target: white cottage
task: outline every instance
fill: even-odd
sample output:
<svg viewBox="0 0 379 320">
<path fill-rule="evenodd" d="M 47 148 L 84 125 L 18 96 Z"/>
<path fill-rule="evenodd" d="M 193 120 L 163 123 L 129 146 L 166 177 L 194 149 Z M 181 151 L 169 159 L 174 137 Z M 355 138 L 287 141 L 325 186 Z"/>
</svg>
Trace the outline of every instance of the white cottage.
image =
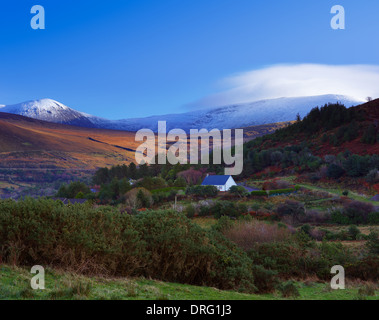
<svg viewBox="0 0 379 320">
<path fill-rule="evenodd" d="M 206 186 L 211 185 L 217 187 L 219 191 L 223 191 L 224 192 L 229 191 L 230 188 L 237 185 L 232 176 L 228 175 L 210 175 L 206 177 L 202 183 L 203 186 Z"/>
</svg>

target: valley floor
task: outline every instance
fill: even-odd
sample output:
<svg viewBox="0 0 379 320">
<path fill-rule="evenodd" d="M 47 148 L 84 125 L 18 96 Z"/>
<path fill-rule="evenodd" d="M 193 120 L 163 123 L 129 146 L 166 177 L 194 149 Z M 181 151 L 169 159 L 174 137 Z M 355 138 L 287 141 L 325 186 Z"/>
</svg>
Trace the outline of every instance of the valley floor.
<svg viewBox="0 0 379 320">
<path fill-rule="evenodd" d="M 244 294 L 235 292 L 218 290 L 214 288 L 202 287 L 156 281 L 141 278 L 135 279 L 125 279 L 93 278 L 85 277 L 50 269 L 46 269 L 45 290 L 35 291 L 30 288 L 30 279 L 34 276 L 25 269 L 4 265 L 0 266 L 0 300 L 16 300 L 20 299 L 29 300 L 150 300 L 280 300 L 285 299 L 278 293 L 260 295 L 252 294 Z M 375 296 L 361 295 L 358 290 L 365 285 L 361 283 L 347 283 L 347 290 L 331 290 L 329 283 L 324 283 L 307 281 L 306 283 L 296 282 L 300 295 L 299 300 L 355 300 L 360 299 L 379 300 L 379 291 L 375 291 Z"/>
</svg>

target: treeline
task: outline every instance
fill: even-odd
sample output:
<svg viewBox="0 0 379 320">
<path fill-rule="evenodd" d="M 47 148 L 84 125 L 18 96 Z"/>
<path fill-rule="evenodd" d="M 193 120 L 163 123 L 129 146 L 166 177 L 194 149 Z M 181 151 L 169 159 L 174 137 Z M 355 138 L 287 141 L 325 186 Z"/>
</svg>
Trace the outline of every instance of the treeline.
<svg viewBox="0 0 379 320">
<path fill-rule="evenodd" d="M 280 129 L 276 131 L 275 136 L 279 138 L 292 137 L 294 134 L 303 133 L 310 135 L 323 131 L 328 131 L 344 125 L 356 122 L 362 122 L 365 118 L 365 114 L 361 110 L 354 108 L 347 108 L 343 105 L 338 103 L 336 104 L 326 104 L 322 107 L 314 107 L 301 121 L 300 119 L 295 123 L 285 128 Z"/>
<path fill-rule="evenodd" d="M 171 199 L 173 192 L 180 188 L 184 190 L 188 187 L 201 184 L 207 172 L 213 169 L 219 172 L 222 168 L 218 166 L 213 166 L 193 165 L 189 164 L 183 165 L 179 164 L 173 165 L 169 164 L 161 165 L 149 165 L 145 164 L 137 166 L 134 162 L 128 165 L 117 165 L 110 168 L 101 168 L 96 171 L 92 179 L 92 184 L 101 188 L 97 198 L 103 203 L 110 203 L 115 204 L 125 202 L 125 193 L 134 188 L 143 188 L 149 191 L 157 190 L 162 190 L 159 195 L 157 192 L 154 196 L 157 203 L 164 201 L 167 197 Z"/>
<path fill-rule="evenodd" d="M 316 156 L 312 155 L 311 151 L 306 142 L 302 143 L 301 145 L 297 145 L 266 149 L 261 149 L 262 142 L 262 138 L 255 139 L 246 145 L 244 156 L 244 167 L 243 176 L 248 176 L 254 173 L 256 173 L 268 167 L 275 166 L 285 169 L 291 167 L 298 167 L 302 170 L 314 170 L 320 167 L 323 162 L 322 159 Z"/>
<path fill-rule="evenodd" d="M 245 150 L 244 159 L 244 170 L 242 176 L 246 177 L 261 171 L 266 168 L 271 167 L 277 167 L 281 169 L 293 168 L 297 172 L 316 172 L 320 170 L 320 178 L 324 175 L 329 178 L 337 179 L 345 175 L 349 177 L 367 177 L 368 182 L 372 182 L 368 176 L 376 174 L 372 171 L 377 171 L 379 167 L 379 154 L 361 156 L 356 154 L 353 154 L 348 150 L 335 156 L 333 155 L 327 155 L 321 158 L 312 154 L 307 142 L 301 144 L 296 146 L 289 146 L 261 150 L 260 147 L 262 145 L 260 137 L 249 144 L 249 149 Z"/>
<path fill-rule="evenodd" d="M 317 137 L 317 134 L 322 134 L 321 142 L 325 143 L 328 142 L 334 146 L 338 146 L 345 142 L 351 141 L 357 138 L 361 132 L 362 136 L 360 142 L 367 144 L 374 144 L 379 142 L 379 129 L 377 124 L 373 123 L 367 123 L 367 116 L 363 110 L 355 108 L 347 108 L 343 105 L 339 104 L 328 104 L 323 107 L 319 107 L 313 108 L 307 116 L 302 120 L 298 117 L 298 121 L 288 127 L 277 130 L 270 138 L 273 141 L 280 141 L 284 139 L 296 137 L 296 135 L 305 133 L 307 137 Z M 338 128 L 335 133 L 321 133 Z"/>
<path fill-rule="evenodd" d="M 93 184 L 97 185 L 108 184 L 114 179 L 120 180 L 125 178 L 129 180 L 136 180 L 151 177 L 160 177 L 169 183 L 167 184 L 174 184 L 177 179 L 180 178 L 180 173 L 184 171 L 196 170 L 201 171 L 202 169 L 201 165 L 196 166 L 188 164 L 184 165 L 179 164 L 173 165 L 169 164 L 159 165 L 149 165 L 145 164 L 137 166 L 134 162 L 127 165 L 117 165 L 110 168 L 101 168 L 96 171 L 92 179 Z M 192 177 L 190 172 L 188 172 L 188 180 L 192 180 L 193 184 L 197 183 L 202 176 L 195 172 L 192 171 L 193 175 L 197 174 L 197 177 Z"/>
<path fill-rule="evenodd" d="M 291 143 L 299 136 L 303 134 L 314 139 L 321 137 L 321 143 L 328 143 L 333 146 L 338 146 L 344 142 L 351 141 L 361 136 L 361 143 L 373 144 L 377 143 L 379 138 L 378 129 L 374 123 L 367 126 L 365 112 L 356 108 L 347 108 L 340 104 L 329 104 L 320 108 L 316 106 L 302 121 L 298 116 L 298 121 L 287 127 L 278 130 L 273 134 L 258 138 L 249 142 L 244 145 L 244 171 L 241 177 L 246 177 L 263 170 L 268 167 L 277 167 L 281 169 L 293 168 L 297 172 L 303 172 L 307 171 L 314 172 L 323 167 L 327 167 L 327 177 L 332 178 L 339 178 L 345 175 L 351 177 L 366 177 L 371 171 L 379 169 L 379 156 L 375 154 L 362 156 L 354 154 L 347 150 L 336 157 L 327 155 L 321 158 L 312 154 L 312 149 L 321 147 L 315 142 L 305 140 L 299 144 L 280 147 L 268 147 L 287 141 Z M 337 128 L 334 132 L 328 132 Z"/>
</svg>

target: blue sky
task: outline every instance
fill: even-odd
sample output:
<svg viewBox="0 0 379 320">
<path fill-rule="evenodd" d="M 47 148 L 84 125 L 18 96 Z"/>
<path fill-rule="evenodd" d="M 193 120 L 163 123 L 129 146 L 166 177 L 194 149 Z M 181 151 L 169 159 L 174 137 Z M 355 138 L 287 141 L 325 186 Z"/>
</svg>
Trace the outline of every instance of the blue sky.
<svg viewBox="0 0 379 320">
<path fill-rule="evenodd" d="M 197 101 L 226 89 L 224 80 L 239 74 L 278 64 L 295 64 L 352 65 L 356 64 L 379 65 L 379 20 L 379 0 L 288 0 L 284 1 L 274 0 L 259 1 L 247 0 L 126 0 L 119 1 L 69 0 L 3 0 L 0 24 L 0 104 L 11 104 L 33 99 L 52 98 L 81 111 L 112 119 L 126 118 L 186 111 Z M 46 11 L 46 30 L 33 30 L 30 26 L 30 8 L 35 4 L 43 5 Z M 337 4 L 343 5 L 346 11 L 346 30 L 332 30 L 330 26 L 330 8 Z"/>
</svg>

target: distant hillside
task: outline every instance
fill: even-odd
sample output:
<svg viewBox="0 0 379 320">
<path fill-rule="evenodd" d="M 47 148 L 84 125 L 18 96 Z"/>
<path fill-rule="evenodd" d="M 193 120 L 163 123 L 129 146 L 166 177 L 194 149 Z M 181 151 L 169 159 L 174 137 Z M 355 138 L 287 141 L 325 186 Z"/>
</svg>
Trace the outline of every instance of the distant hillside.
<svg viewBox="0 0 379 320">
<path fill-rule="evenodd" d="M 379 112 L 379 99 L 349 109 L 340 104 L 326 106 L 319 108 L 314 108 L 303 120 L 283 129 L 279 130 L 274 134 L 265 139 L 264 147 L 269 148 L 289 145 L 300 144 L 305 141 L 311 146 L 311 150 L 317 155 L 333 154 L 335 155 L 346 150 L 356 154 L 364 155 L 369 154 L 379 154 L 378 134 Z"/>
<path fill-rule="evenodd" d="M 14 168 L 34 169 L 41 168 L 92 169 L 119 164 L 132 162 L 135 158 L 135 151 L 141 143 L 135 141 L 135 132 L 88 128 L 53 123 L 34 119 L 22 116 L 0 112 L 0 168 Z M 245 141 L 273 132 L 288 125 L 288 123 L 278 123 L 244 128 L 245 136 Z"/>
<path fill-rule="evenodd" d="M 289 126 L 278 130 L 274 133 L 254 140 L 245 144 L 244 155 L 244 176 L 249 176 L 265 169 L 273 170 L 278 173 L 287 171 L 298 172 L 315 172 L 323 166 L 328 169 L 327 176 L 337 178 L 345 175 L 351 177 L 365 177 L 370 171 L 379 169 L 379 99 L 351 108 L 347 108 L 340 104 L 330 104 L 312 109 L 307 116 Z M 325 173 L 319 171 L 319 178 Z"/>
<path fill-rule="evenodd" d="M 206 108 L 185 113 L 179 114 L 172 114 L 133 119 L 126 119 L 113 122 L 119 129 L 128 128 L 129 130 L 136 131 L 142 128 L 147 128 L 157 132 L 157 127 L 158 121 L 167 121 L 167 129 L 181 128 L 187 132 L 191 129 L 200 129 L 204 128 L 210 130 L 217 128 L 221 130 L 261 125 L 275 123 L 291 121 L 295 120 L 297 114 L 304 116 L 313 108 L 317 106 L 321 106 L 327 103 L 342 103 L 348 107 L 354 106 L 362 103 L 362 101 L 349 97 L 341 95 L 330 95 L 299 97 L 272 99 L 263 100 L 247 103 L 222 106 L 215 108 Z"/>
<path fill-rule="evenodd" d="M 121 163 L 129 163 L 134 160 L 134 151 L 138 145 L 134 140 L 134 133 L 123 131 L 108 130 L 84 128 L 47 122 L 33 119 L 17 115 L 9 114 L 0 112 L 0 168 L 7 168 L 14 169 L 18 168 L 33 169 L 49 168 L 80 169 L 92 170 L 99 167 L 115 165 Z"/>
</svg>

